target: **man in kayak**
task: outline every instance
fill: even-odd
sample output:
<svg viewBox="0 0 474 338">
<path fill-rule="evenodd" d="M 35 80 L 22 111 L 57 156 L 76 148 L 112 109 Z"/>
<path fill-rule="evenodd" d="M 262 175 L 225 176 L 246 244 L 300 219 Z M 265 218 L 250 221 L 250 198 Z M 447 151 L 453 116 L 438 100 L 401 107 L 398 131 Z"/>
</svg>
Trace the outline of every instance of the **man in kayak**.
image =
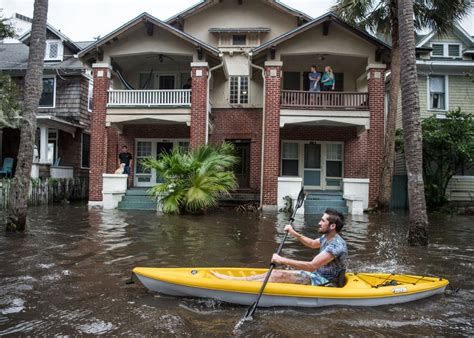
<svg viewBox="0 0 474 338">
<path fill-rule="evenodd" d="M 310 248 L 316 249 L 320 249 L 319 253 L 310 261 L 302 261 L 286 258 L 276 254 L 272 256 L 272 263 L 286 265 L 298 270 L 276 270 L 272 272 L 268 282 L 273 283 L 289 283 L 311 285 L 326 285 L 330 283 L 338 285 L 340 275 L 345 272 L 348 253 L 346 242 L 339 234 L 343 227 L 344 217 L 341 213 L 328 207 L 323 215 L 319 223 L 319 232 L 322 236 L 316 239 L 312 239 L 301 234 L 295 231 L 291 225 L 286 225 L 284 229 L 291 235 L 297 239 L 304 245 Z M 217 277 L 222 279 L 237 280 L 264 281 L 266 274 L 257 275 L 246 277 L 234 277 L 212 272 Z"/>
</svg>

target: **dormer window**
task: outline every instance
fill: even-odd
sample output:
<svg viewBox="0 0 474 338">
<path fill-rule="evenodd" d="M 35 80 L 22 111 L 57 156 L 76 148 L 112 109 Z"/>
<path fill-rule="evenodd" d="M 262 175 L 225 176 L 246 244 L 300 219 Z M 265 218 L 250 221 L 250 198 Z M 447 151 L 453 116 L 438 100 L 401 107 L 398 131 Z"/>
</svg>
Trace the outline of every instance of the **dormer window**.
<svg viewBox="0 0 474 338">
<path fill-rule="evenodd" d="M 431 56 L 436 57 L 456 58 L 460 58 L 461 56 L 461 44 L 453 43 L 434 43 L 431 45 L 432 49 Z"/>
<path fill-rule="evenodd" d="M 247 43 L 247 36 L 243 34 L 236 34 L 232 35 L 232 45 L 237 46 L 245 46 Z"/>
<path fill-rule="evenodd" d="M 62 61 L 63 59 L 63 45 L 61 41 L 62 40 L 47 40 L 46 42 L 45 61 Z"/>
</svg>

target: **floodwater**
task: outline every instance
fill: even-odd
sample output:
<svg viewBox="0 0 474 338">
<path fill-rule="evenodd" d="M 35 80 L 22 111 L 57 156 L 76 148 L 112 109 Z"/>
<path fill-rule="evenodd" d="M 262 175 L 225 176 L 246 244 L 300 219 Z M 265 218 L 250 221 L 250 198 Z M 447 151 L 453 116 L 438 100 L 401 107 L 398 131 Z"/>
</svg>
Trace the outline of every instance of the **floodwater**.
<svg viewBox="0 0 474 338">
<path fill-rule="evenodd" d="M 30 208 L 30 229 L 26 235 L 0 235 L 0 335 L 83 335 L 212 336 L 230 336 L 235 325 L 243 316 L 247 307 L 220 303 L 216 301 L 166 296 L 148 292 L 139 282 L 127 286 L 133 266 L 175 267 L 198 266 L 230 266 L 267 267 L 272 253 L 276 250 L 286 221 L 284 215 L 270 214 L 240 214 L 232 210 L 219 210 L 204 216 L 168 216 L 147 212 L 134 212 L 90 210 L 83 204 Z M 374 307 L 282 308 L 258 309 L 254 320 L 243 325 L 239 334 L 243 336 L 288 337 L 315 335 L 352 336 L 397 335 L 474 335 L 474 282 L 473 278 L 474 248 L 473 216 L 431 215 L 431 244 L 426 248 L 411 248 L 406 245 L 407 217 L 403 214 L 371 215 L 348 218 L 343 233 L 350 250 L 350 271 L 391 272 L 444 277 L 461 290 L 455 294 L 438 295 L 427 299 L 399 305 Z M 282 253 L 289 257 L 309 260 L 315 252 L 288 238 Z M 306 235 L 316 237 L 318 216 L 297 216 L 294 226 Z"/>
</svg>

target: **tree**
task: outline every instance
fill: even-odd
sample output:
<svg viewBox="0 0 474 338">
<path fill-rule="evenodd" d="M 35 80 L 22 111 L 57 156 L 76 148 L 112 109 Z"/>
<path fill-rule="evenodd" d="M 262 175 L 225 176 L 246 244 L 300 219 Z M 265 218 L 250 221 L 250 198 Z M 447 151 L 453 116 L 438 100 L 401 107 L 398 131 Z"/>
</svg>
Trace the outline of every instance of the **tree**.
<svg viewBox="0 0 474 338">
<path fill-rule="evenodd" d="M 425 184 L 426 197 L 428 208 L 432 210 L 440 207 L 444 205 L 446 201 L 446 189 L 450 179 L 458 172 L 468 169 L 474 165 L 474 119 L 472 114 L 463 113 L 460 108 L 447 113 L 445 119 L 439 119 L 433 116 L 423 120 L 422 124 L 423 146 L 423 169 Z"/>
<path fill-rule="evenodd" d="M 150 189 L 150 193 L 161 200 L 163 213 L 179 214 L 184 212 L 195 213 L 202 212 L 209 208 L 217 205 L 217 199 L 220 194 L 227 193 L 237 187 L 236 179 L 232 169 L 238 159 L 234 155 L 234 145 L 227 143 L 217 146 L 205 145 L 189 152 L 175 150 L 171 153 L 162 153 L 159 159 L 147 158 L 141 164 L 150 169 L 154 169 L 163 181 Z"/>
<path fill-rule="evenodd" d="M 377 202 L 377 206 L 381 211 L 388 210 L 390 205 L 395 153 L 396 114 L 398 109 L 398 100 L 400 89 L 400 60 L 399 37 L 398 10 L 397 0 L 381 0 L 375 1 L 367 0 L 363 1 L 355 0 L 338 0 L 337 4 L 332 8 L 336 15 L 362 29 L 370 31 L 391 41 L 392 45 L 390 68 L 391 72 L 389 109 L 387 115 L 381 178 L 381 182 Z M 414 0 L 415 25 L 416 29 L 430 28 L 435 30 L 439 34 L 445 33 L 469 11 L 469 2 L 457 0 Z"/>
<path fill-rule="evenodd" d="M 6 227 L 7 231 L 17 231 L 22 232 L 26 230 L 27 208 L 27 200 L 29 188 L 36 128 L 36 113 L 39 103 L 42 90 L 42 81 L 45 53 L 48 4 L 48 0 L 35 0 L 34 5 L 34 11 L 31 32 L 28 62 L 25 78 L 23 109 L 22 119 L 20 125 L 20 143 L 15 174 L 10 199 L 10 206 L 7 212 L 7 222 Z"/>
<path fill-rule="evenodd" d="M 412 0 L 399 0 L 398 16 L 399 22 L 401 65 L 404 71 L 401 77 L 402 109 L 402 121 L 404 140 L 404 146 L 408 180 L 409 218 L 410 223 L 408 236 L 408 240 L 411 245 L 428 245 L 428 221 L 426 209 L 422 171 L 422 148 L 420 114 L 418 83 L 416 64 L 415 47 L 415 37 L 413 5 Z"/>
</svg>

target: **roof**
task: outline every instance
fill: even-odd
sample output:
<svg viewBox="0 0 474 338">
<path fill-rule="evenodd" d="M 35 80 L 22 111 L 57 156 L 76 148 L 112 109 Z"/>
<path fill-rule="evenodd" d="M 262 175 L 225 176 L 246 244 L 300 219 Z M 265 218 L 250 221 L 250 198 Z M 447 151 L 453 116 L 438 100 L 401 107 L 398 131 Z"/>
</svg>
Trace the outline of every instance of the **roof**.
<svg viewBox="0 0 474 338">
<path fill-rule="evenodd" d="M 70 47 L 73 51 L 73 52 L 77 52 L 81 50 L 80 46 L 75 43 L 75 42 L 58 30 L 49 24 L 47 24 L 47 30 L 48 30 L 52 33 L 57 36 Z M 20 42 L 26 43 L 29 39 L 31 34 L 31 30 L 30 30 L 18 38 Z"/>
<path fill-rule="evenodd" d="M 166 23 L 171 24 L 175 22 L 179 19 L 188 17 L 208 7 L 212 6 L 216 4 L 221 1 L 211 0 L 202 0 L 195 5 L 190 7 L 179 13 L 165 20 Z M 312 17 L 285 4 L 284 4 L 279 0 L 262 0 L 265 2 L 280 10 L 290 14 L 296 17 L 301 17 L 308 21 L 312 20 Z M 253 0 L 251 1 L 257 1 Z"/>
<path fill-rule="evenodd" d="M 329 12 L 301 26 L 296 28 L 273 39 L 253 49 L 251 53 L 258 53 L 273 46 L 277 45 L 299 34 L 324 22 L 329 21 L 334 21 L 365 39 L 382 47 L 389 49 L 391 49 L 391 46 L 383 41 L 371 35 L 365 31 L 351 25 L 339 18 L 332 12 Z"/>
<path fill-rule="evenodd" d="M 221 53 L 217 48 L 205 43 L 198 39 L 184 32 L 177 29 L 145 12 L 138 16 L 113 31 L 102 38 L 96 41 L 80 51 L 79 56 L 81 57 L 88 53 L 92 51 L 96 48 L 102 45 L 128 30 L 131 27 L 142 21 L 148 21 L 180 37 L 197 46 L 199 46 L 211 53 L 217 56 Z"/>
<path fill-rule="evenodd" d="M 21 43 L 0 43 L 0 70 L 26 70 L 28 61 L 29 51 L 29 47 Z M 44 70 L 81 70 L 85 68 L 81 61 L 73 57 L 69 57 L 62 61 L 58 62 L 44 62 Z"/>
<path fill-rule="evenodd" d="M 459 37 L 462 40 L 469 46 L 474 46 L 474 38 L 467 33 L 459 24 L 455 23 L 453 29 L 453 33 Z M 431 32 L 425 35 L 421 38 L 416 40 L 416 46 L 417 48 L 421 47 L 427 43 L 436 35 L 436 31 L 432 30 Z"/>
<path fill-rule="evenodd" d="M 266 27 L 250 27 L 248 28 L 211 28 L 210 27 L 209 32 L 214 33 L 227 32 L 231 33 L 235 33 L 246 32 L 244 33 L 253 32 L 270 32 L 271 30 L 270 28 Z"/>
</svg>

